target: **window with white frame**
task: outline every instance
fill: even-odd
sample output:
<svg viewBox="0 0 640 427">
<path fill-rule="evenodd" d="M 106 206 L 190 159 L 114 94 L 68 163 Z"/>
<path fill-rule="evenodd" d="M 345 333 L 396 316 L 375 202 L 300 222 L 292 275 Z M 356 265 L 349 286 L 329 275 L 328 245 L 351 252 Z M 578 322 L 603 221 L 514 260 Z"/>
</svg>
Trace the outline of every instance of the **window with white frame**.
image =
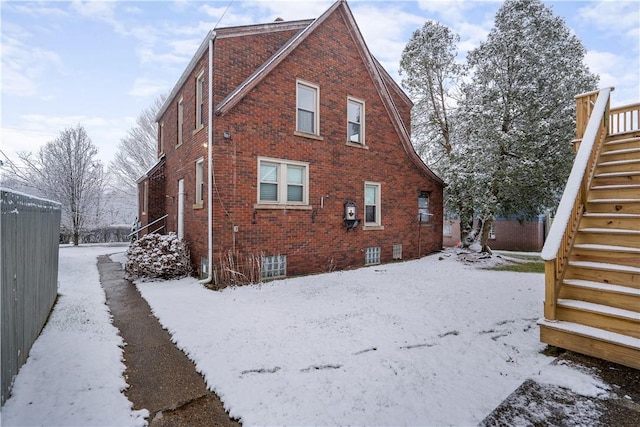
<svg viewBox="0 0 640 427">
<path fill-rule="evenodd" d="M 380 262 L 380 247 L 368 247 L 365 251 L 365 264 L 368 265 L 375 264 L 379 264 Z"/>
<path fill-rule="evenodd" d="M 164 153 L 164 123 L 160 122 L 158 126 L 158 153 L 160 154 Z"/>
<path fill-rule="evenodd" d="M 443 236 L 447 236 L 448 237 L 452 236 L 452 225 L 451 221 L 445 221 L 443 225 Z"/>
<path fill-rule="evenodd" d="M 297 83 L 297 105 L 296 126 L 296 130 L 300 132 L 316 135 L 319 135 L 319 87 L 310 83 L 299 81 Z"/>
<path fill-rule="evenodd" d="M 353 143 L 364 145 L 365 141 L 364 136 L 364 119 L 365 107 L 364 102 L 349 97 L 347 104 L 347 141 Z"/>
<path fill-rule="evenodd" d="M 148 210 L 148 185 L 149 181 L 147 180 L 146 179 L 143 183 L 142 205 L 142 214 L 147 214 Z"/>
<path fill-rule="evenodd" d="M 195 178 L 196 187 L 195 192 L 195 204 L 201 206 L 203 205 L 204 199 L 204 160 L 205 159 L 201 158 L 196 161 Z"/>
<path fill-rule="evenodd" d="M 418 218 L 420 223 L 427 223 L 431 221 L 432 214 L 429 211 L 429 192 L 421 191 L 418 197 Z"/>
<path fill-rule="evenodd" d="M 261 275 L 262 279 L 270 279 L 282 277 L 286 277 L 286 255 L 277 255 L 275 256 L 263 256 L 261 260 Z"/>
<path fill-rule="evenodd" d="M 381 210 L 380 206 L 381 196 L 381 187 L 379 183 L 367 182 L 365 184 L 365 226 L 381 226 Z"/>
<path fill-rule="evenodd" d="M 493 240 L 497 239 L 496 238 L 495 227 L 494 228 L 495 223 L 493 220 L 489 229 L 488 235 L 488 239 Z"/>
<path fill-rule="evenodd" d="M 198 75 L 196 79 L 196 130 L 204 126 L 204 71 L 203 69 Z"/>
<path fill-rule="evenodd" d="M 183 98 L 181 97 L 178 102 L 177 109 L 177 144 L 175 145 L 179 146 L 182 145 L 183 141 L 183 127 L 184 111 Z"/>
<path fill-rule="evenodd" d="M 258 204 L 304 205 L 308 205 L 308 163 L 289 161 L 277 159 L 263 158 L 258 158 L 259 179 L 258 186 Z"/>
</svg>

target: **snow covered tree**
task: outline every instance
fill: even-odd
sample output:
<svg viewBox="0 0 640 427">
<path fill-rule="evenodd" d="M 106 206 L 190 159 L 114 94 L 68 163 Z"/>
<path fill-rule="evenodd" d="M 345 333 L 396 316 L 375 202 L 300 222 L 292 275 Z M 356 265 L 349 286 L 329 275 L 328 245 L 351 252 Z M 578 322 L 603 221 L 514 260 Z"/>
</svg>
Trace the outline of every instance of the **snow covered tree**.
<svg viewBox="0 0 640 427">
<path fill-rule="evenodd" d="M 486 236 L 495 215 L 516 215 L 523 217 L 539 214 L 545 208 L 556 205 L 570 171 L 573 159 L 570 143 L 575 131 L 575 110 L 574 95 L 596 89 L 598 78 L 590 72 L 584 62 L 585 50 L 580 41 L 566 26 L 562 19 L 553 15 L 552 10 L 537 0 L 506 0 L 496 14 L 495 25 L 485 42 L 469 53 L 467 60 L 472 72 L 471 81 L 464 86 L 461 116 L 464 137 L 469 143 L 460 155 L 473 163 L 473 189 L 476 212 L 485 231 L 482 242 L 483 250 L 488 250 Z"/>
<path fill-rule="evenodd" d="M 115 187 L 132 197 L 136 197 L 137 192 L 136 181 L 157 161 L 157 141 L 158 137 L 156 119 L 156 115 L 166 99 L 166 95 L 162 95 L 154 101 L 152 105 L 142 111 L 136 120 L 136 126 L 130 129 L 120 141 L 117 151 L 109 167 L 110 172 L 115 180 Z"/>
<path fill-rule="evenodd" d="M 81 234 L 87 224 L 100 222 L 105 181 L 104 167 L 96 158 L 98 150 L 88 136 L 83 126 L 78 125 L 74 128 L 68 128 L 62 131 L 57 139 L 48 143 L 40 149 L 36 155 L 21 152 L 18 156 L 19 162 L 10 162 L 10 173 L 15 181 L 24 187 L 32 189 L 40 196 L 62 203 L 62 224 L 72 232 L 73 245 L 78 245 Z"/>
<path fill-rule="evenodd" d="M 460 38 L 447 27 L 435 21 L 427 21 L 421 29 L 415 31 L 403 52 L 400 65 L 400 73 L 403 77 L 402 84 L 414 101 L 412 113 L 412 139 L 417 152 L 425 162 L 429 166 L 450 185 L 445 190 L 445 201 L 447 210 L 459 213 L 461 219 L 460 223 L 461 235 L 470 233 L 473 222 L 473 194 L 467 190 L 471 187 L 464 182 L 469 178 L 465 170 L 459 166 L 464 159 L 459 159 L 457 145 L 463 142 L 455 135 L 461 82 L 464 75 L 464 66 L 457 62 L 457 44 Z"/>
</svg>

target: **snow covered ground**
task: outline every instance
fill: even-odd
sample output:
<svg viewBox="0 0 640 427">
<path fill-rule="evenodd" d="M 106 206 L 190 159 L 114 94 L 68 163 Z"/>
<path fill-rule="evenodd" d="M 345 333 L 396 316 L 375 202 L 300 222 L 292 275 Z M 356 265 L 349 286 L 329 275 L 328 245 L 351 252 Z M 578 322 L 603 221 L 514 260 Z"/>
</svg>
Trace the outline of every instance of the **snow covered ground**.
<svg viewBox="0 0 640 427">
<path fill-rule="evenodd" d="M 64 246 L 60 248 L 59 267 L 59 297 L 46 326 L 32 347 L 28 360 L 22 367 L 14 382 L 11 396 L 2 408 L 1 424 L 5 426 L 140 426 L 146 424 L 147 411 L 133 411 L 131 403 L 122 392 L 127 386 L 123 374 L 125 366 L 122 362 L 122 340 L 111 321 L 111 317 L 105 302 L 105 295 L 100 285 L 97 267 L 97 256 L 126 250 L 126 247 L 100 246 Z"/>
<path fill-rule="evenodd" d="M 539 353 L 543 349 L 536 324 L 541 312 L 545 282 L 542 275 L 482 270 L 462 263 L 453 256 L 434 255 L 419 260 L 291 279 L 212 292 L 188 278 L 176 281 L 137 283 L 138 288 L 164 327 L 169 330 L 178 346 L 194 361 L 210 387 L 219 395 L 231 415 L 250 425 L 476 425 L 526 379 L 542 370 L 552 359 Z"/>
<path fill-rule="evenodd" d="M 191 279 L 137 283 L 139 289 L 174 340 L 196 364 L 210 388 L 219 395 L 232 416 L 249 425 L 350 425 L 476 425 L 526 379 L 600 400 L 609 390 L 596 376 L 567 365 L 549 365 L 553 358 L 542 355 L 536 322 L 542 311 L 543 275 L 482 270 L 496 258 L 465 265 L 451 252 L 412 261 L 279 281 L 212 292 Z M 49 321 L 14 383 L 13 395 L 2 408 L 2 425 L 127 426 L 145 425 L 146 411 L 134 411 L 124 392 L 121 340 L 111 322 L 95 264 L 97 255 L 121 252 L 111 258 L 124 263 L 123 248 L 88 246 L 60 248 L 60 296 Z M 579 422 L 598 420 L 597 408 L 581 405 Z"/>
</svg>

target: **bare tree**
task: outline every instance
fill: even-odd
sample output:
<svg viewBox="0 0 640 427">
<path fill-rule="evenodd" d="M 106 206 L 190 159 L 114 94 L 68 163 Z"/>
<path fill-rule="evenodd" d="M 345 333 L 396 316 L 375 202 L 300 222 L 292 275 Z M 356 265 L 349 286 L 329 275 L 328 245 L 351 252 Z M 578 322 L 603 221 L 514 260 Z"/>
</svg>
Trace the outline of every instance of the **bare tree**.
<svg viewBox="0 0 640 427">
<path fill-rule="evenodd" d="M 130 195 L 135 195 L 137 191 L 136 182 L 157 160 L 157 132 L 156 115 L 166 99 L 166 95 L 160 95 L 151 106 L 143 110 L 137 118 L 135 127 L 131 128 L 121 140 L 114 158 L 110 164 L 109 169 L 116 182 L 114 183 L 118 189 Z"/>
<path fill-rule="evenodd" d="M 18 153 L 18 162 L 7 162 L 11 180 L 24 187 L 35 190 L 41 196 L 60 202 L 62 206 L 62 222 L 72 233 L 73 244 L 78 245 L 81 233 L 90 222 L 99 222 L 102 209 L 102 196 L 104 191 L 105 177 L 103 164 L 96 158 L 98 151 L 81 124 L 76 127 L 63 130 L 58 137 L 41 148 L 36 155 L 29 153 Z"/>
</svg>

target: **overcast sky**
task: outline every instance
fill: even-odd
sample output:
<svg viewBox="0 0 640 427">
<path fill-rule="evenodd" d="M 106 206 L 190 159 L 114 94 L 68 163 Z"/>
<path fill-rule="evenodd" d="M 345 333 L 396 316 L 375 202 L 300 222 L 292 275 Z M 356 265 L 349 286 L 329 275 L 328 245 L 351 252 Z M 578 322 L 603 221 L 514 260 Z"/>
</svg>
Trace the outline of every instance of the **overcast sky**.
<svg viewBox="0 0 640 427">
<path fill-rule="evenodd" d="M 0 2 L 2 43 L 1 47 L 2 129 L 1 150 L 11 157 L 19 150 L 35 151 L 46 142 L 54 139 L 66 127 L 82 123 L 100 151 L 100 157 L 106 164 L 112 159 L 120 139 L 135 123 L 135 118 L 161 94 L 170 91 L 208 31 L 216 26 L 221 27 L 270 22 L 279 17 L 288 20 L 315 18 L 325 11 L 334 1 L 204 1 L 188 0 L 166 1 L 52 1 L 32 2 L 4 0 Z M 586 62 L 592 71 L 600 75 L 600 86 L 615 86 L 611 105 L 616 106 L 640 101 L 640 1 L 544 1 L 578 36 L 587 50 Z M 400 56 L 412 33 L 430 19 L 446 24 L 461 36 L 460 52 L 463 56 L 482 42 L 493 26 L 495 14 L 502 1 L 454 1 L 448 0 L 390 1 L 350 0 L 349 5 L 371 51 L 397 81 Z"/>
</svg>

